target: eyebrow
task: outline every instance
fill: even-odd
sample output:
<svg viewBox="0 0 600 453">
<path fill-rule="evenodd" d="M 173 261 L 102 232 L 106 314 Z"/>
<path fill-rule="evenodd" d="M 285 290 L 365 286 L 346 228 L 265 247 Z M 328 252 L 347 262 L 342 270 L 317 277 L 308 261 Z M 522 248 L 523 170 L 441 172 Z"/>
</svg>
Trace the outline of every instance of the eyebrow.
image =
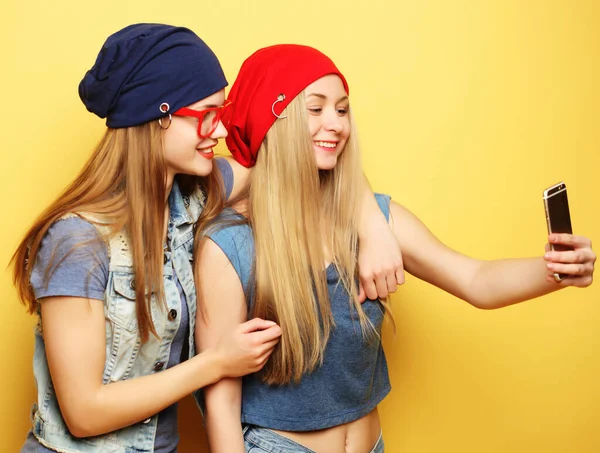
<svg viewBox="0 0 600 453">
<path fill-rule="evenodd" d="M 310 93 L 305 97 L 315 96 L 322 99 L 326 99 L 328 98 L 324 95 L 319 93 Z M 335 103 L 337 103 L 348 100 L 349 99 L 348 96 L 343 96 Z"/>
</svg>

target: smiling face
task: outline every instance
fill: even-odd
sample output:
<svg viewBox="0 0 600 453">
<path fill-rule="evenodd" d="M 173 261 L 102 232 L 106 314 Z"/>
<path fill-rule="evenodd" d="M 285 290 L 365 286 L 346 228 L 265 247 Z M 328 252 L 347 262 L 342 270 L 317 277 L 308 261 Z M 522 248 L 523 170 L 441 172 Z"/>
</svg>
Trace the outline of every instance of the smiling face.
<svg viewBox="0 0 600 453">
<path fill-rule="evenodd" d="M 212 134 L 205 139 L 198 136 L 198 118 L 173 115 L 170 126 L 163 130 L 163 142 L 169 182 L 177 174 L 185 174 L 199 176 L 206 176 L 212 171 L 213 165 L 212 160 L 214 156 L 213 149 L 221 138 L 228 136 L 224 125 L 220 122 Z M 222 106 L 225 100 L 224 89 L 186 107 L 197 111 Z M 202 130 L 209 131 L 211 118 L 208 114 L 204 120 L 207 124 L 202 126 Z"/>
<path fill-rule="evenodd" d="M 317 166 L 321 170 L 330 170 L 335 167 L 339 156 L 343 151 L 350 134 L 349 107 L 349 100 L 341 80 L 337 75 L 327 75 L 317 80 L 305 89 L 305 101 L 308 113 L 308 125 L 313 144 Z"/>
</svg>

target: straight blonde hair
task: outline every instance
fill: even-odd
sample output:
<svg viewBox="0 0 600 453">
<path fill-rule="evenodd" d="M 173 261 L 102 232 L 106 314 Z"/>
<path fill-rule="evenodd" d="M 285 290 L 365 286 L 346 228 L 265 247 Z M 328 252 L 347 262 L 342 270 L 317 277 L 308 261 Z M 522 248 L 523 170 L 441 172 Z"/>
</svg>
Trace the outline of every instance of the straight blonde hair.
<svg viewBox="0 0 600 453">
<path fill-rule="evenodd" d="M 329 299 L 326 274 L 326 260 L 328 254 L 350 296 L 351 311 L 357 312 L 363 334 L 376 336 L 376 332 L 357 299 L 357 267 L 358 245 L 357 220 L 359 214 L 363 176 L 354 123 L 350 115 L 351 133 L 335 168 L 330 171 L 319 171 L 315 158 L 313 144 L 307 125 L 305 97 L 302 92 L 286 107 L 287 118 L 278 120 L 269 130 L 261 147 L 250 179 L 248 217 L 255 241 L 254 286 L 254 301 L 252 315 L 275 321 L 281 326 L 283 334 L 279 343 L 263 370 L 263 380 L 269 384 L 281 385 L 299 381 L 303 374 L 309 373 L 322 363 L 324 351 L 334 322 Z"/>
<path fill-rule="evenodd" d="M 90 213 L 106 219 L 110 232 L 104 241 L 124 230 L 130 241 L 135 279 L 136 309 L 139 332 L 142 342 L 147 342 L 150 333 L 157 335 L 151 316 L 151 298 L 153 293 L 164 306 L 163 266 L 163 233 L 165 217 L 166 183 L 167 170 L 162 141 L 162 131 L 157 121 L 137 126 L 116 129 L 108 128 L 91 156 L 75 179 L 64 191 L 37 219 L 27 232 L 14 253 L 10 263 L 13 267 L 13 280 L 20 299 L 30 313 L 38 312 L 39 306 L 30 284 L 31 274 L 41 242 L 50 227 L 67 214 Z M 215 217 L 223 206 L 222 178 L 216 168 L 209 176 L 202 178 L 182 174 L 176 177 L 183 195 L 189 195 L 200 186 L 205 193 L 206 204 L 201 217 L 202 221 Z M 60 265 L 52 260 L 44 273 L 47 282 L 54 267 Z"/>
</svg>

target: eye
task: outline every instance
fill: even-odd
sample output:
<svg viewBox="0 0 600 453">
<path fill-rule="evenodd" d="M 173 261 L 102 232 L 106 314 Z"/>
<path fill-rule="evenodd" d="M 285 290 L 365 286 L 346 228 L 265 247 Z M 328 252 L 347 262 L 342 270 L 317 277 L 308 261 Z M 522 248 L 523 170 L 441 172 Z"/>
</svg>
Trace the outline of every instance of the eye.
<svg viewBox="0 0 600 453">
<path fill-rule="evenodd" d="M 310 107 L 306 109 L 312 114 L 320 114 L 322 111 L 323 110 L 322 107 Z"/>
<path fill-rule="evenodd" d="M 213 121 L 216 116 L 216 111 L 208 111 L 204 116 L 203 120 L 203 124 L 208 124 L 213 122 Z"/>
<path fill-rule="evenodd" d="M 337 111 L 340 116 L 345 116 L 348 112 L 348 108 L 338 108 Z"/>
</svg>

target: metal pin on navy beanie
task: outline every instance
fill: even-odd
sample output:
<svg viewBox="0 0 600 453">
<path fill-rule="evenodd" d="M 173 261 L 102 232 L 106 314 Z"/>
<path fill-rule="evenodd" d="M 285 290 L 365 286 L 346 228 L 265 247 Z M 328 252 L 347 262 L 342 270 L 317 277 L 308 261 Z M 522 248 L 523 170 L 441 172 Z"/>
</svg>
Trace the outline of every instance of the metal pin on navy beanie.
<svg viewBox="0 0 600 453">
<path fill-rule="evenodd" d="M 142 124 L 166 116 L 159 108 L 162 103 L 168 103 L 170 113 L 207 97 L 225 88 L 228 84 L 220 64 L 213 51 L 193 32 L 186 28 L 160 24 L 133 24 L 108 37 L 99 54 L 93 67 L 86 73 L 79 86 L 79 95 L 88 110 L 101 118 L 107 118 L 106 125 L 112 128 L 123 128 Z"/>
</svg>

